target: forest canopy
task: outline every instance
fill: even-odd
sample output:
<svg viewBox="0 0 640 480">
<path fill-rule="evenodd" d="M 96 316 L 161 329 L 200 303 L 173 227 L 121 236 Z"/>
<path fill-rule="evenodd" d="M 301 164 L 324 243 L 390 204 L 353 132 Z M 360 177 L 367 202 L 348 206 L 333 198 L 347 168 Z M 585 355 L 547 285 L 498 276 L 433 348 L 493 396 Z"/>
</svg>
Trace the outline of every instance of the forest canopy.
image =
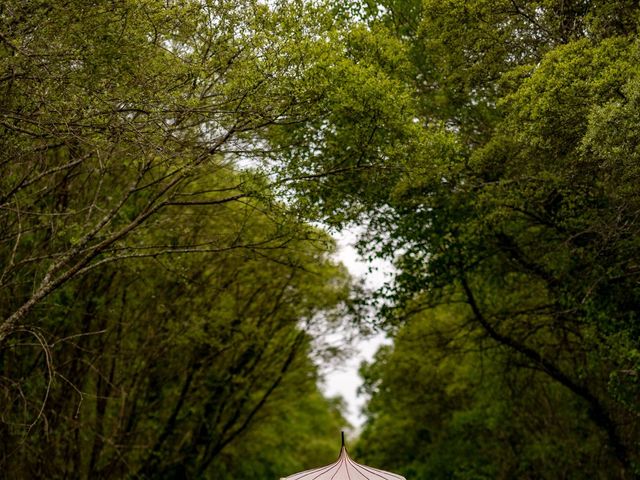
<svg viewBox="0 0 640 480">
<path fill-rule="evenodd" d="M 632 478 L 639 473 L 639 360 L 638 299 L 639 219 L 637 100 L 638 96 L 638 6 L 632 2 L 552 1 L 424 1 L 365 2 L 352 14 L 366 21 L 366 27 L 353 28 L 345 42 L 360 72 L 377 71 L 378 83 L 363 82 L 356 93 L 357 107 L 338 97 L 325 117 L 286 129 L 275 126 L 276 139 L 296 139 L 307 147 L 285 152 L 288 168 L 309 170 L 324 179 L 296 185 L 302 202 L 316 197 L 314 214 L 332 224 L 364 221 L 368 228 L 360 243 L 362 253 L 395 261 L 395 280 L 379 293 L 383 327 L 396 335 L 394 345 L 380 352 L 374 363 L 363 367 L 368 417 L 358 448 L 364 461 L 417 478 Z"/>
<path fill-rule="evenodd" d="M 640 472 L 640 327 L 638 322 L 640 249 L 638 7 L 635 1 L 545 0 L 387 0 L 362 2 L 131 0 L 111 3 L 3 1 L 0 13 L 0 466 L 12 478 L 274 478 L 333 460 L 336 434 L 344 423 L 339 400 L 325 398 L 319 388 L 319 366 L 336 352 L 324 347 L 319 333 L 352 324 L 383 329 L 394 341 L 361 369 L 368 404 L 355 458 L 415 480 L 444 478 L 538 479 L 635 478 Z M 375 294 L 362 290 L 332 258 L 333 242 L 322 225 L 338 229 L 357 223 L 365 226 L 358 246 L 365 257 L 390 259 L 396 268 L 393 280 Z"/>
<path fill-rule="evenodd" d="M 17 1 L 0 5 L 1 103 L 0 160 L 0 469 L 10 478 L 272 478 L 333 457 L 335 432 L 345 423 L 339 402 L 325 398 L 319 390 L 317 360 L 323 353 L 322 339 L 310 334 L 342 327 L 351 299 L 351 281 L 345 269 L 332 260 L 333 240 L 286 205 L 267 175 L 257 168 L 269 148 L 264 133 L 270 125 L 299 123 L 319 92 L 305 84 L 303 74 L 315 63 L 327 15 L 320 10 L 293 2 L 267 6 L 258 2 L 182 2 L 130 1 L 111 3 Z"/>
</svg>

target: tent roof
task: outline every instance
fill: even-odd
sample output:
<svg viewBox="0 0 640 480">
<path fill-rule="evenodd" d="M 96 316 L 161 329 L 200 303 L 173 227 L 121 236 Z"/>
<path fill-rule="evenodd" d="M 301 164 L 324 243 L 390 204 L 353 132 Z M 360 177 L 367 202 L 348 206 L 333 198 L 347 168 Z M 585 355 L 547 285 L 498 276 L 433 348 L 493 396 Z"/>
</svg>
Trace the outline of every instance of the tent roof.
<svg viewBox="0 0 640 480">
<path fill-rule="evenodd" d="M 283 478 L 280 480 L 382 480 L 407 480 L 399 475 L 356 463 L 349 456 L 343 444 L 338 460 L 335 463 L 322 467 L 297 473 Z"/>
</svg>

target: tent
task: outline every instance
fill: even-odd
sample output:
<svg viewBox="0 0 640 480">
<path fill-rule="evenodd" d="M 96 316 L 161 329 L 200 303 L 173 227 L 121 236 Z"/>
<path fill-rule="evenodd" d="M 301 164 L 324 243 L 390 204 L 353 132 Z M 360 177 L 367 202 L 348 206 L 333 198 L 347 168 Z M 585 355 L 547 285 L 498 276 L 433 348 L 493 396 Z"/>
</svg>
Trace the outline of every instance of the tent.
<svg viewBox="0 0 640 480">
<path fill-rule="evenodd" d="M 301 472 L 279 479 L 282 480 L 382 480 L 407 480 L 402 476 L 356 463 L 349 456 L 346 449 L 344 439 L 344 433 L 342 433 L 342 446 L 338 460 L 330 465 Z"/>
</svg>

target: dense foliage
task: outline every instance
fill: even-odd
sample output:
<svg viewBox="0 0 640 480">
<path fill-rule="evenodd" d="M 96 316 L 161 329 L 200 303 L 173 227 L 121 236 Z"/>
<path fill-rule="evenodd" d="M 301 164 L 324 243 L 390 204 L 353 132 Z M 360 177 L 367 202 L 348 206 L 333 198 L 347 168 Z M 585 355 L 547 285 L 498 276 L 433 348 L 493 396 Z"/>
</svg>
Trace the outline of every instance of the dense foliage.
<svg viewBox="0 0 640 480">
<path fill-rule="evenodd" d="M 343 226 L 355 221 L 367 226 L 360 245 L 363 254 L 393 259 L 398 275 L 378 296 L 379 324 L 395 337 L 362 372 L 370 400 L 357 458 L 412 478 L 632 478 L 640 474 L 640 302 L 639 77 L 638 4 L 627 0 L 387 0 L 358 2 L 131 0 L 112 3 L 5 1 L 0 6 L 0 468 L 11 478 L 270 478 L 331 460 L 335 452 L 331 440 L 342 421 L 339 403 L 324 398 L 317 388 L 318 331 L 336 326 L 353 305 L 348 275 L 330 260 L 331 240 L 307 221 Z"/>
<path fill-rule="evenodd" d="M 361 243 L 362 252 L 394 259 L 398 272 L 395 281 L 383 294 L 386 325 L 399 331 L 395 346 L 363 370 L 371 399 L 369 417 L 360 447 L 364 459 L 418 478 L 629 478 L 639 473 L 640 351 L 638 323 L 640 242 L 638 171 L 638 7 L 635 2 L 400 0 L 347 4 L 341 13 L 367 19 L 367 28 L 354 28 L 344 42 L 361 72 L 374 72 L 378 81 L 364 80 L 352 104 L 336 97 L 323 120 L 298 126 L 293 134 L 314 148 L 295 151 L 288 157 L 289 167 L 332 176 L 299 187 L 304 196 L 318 196 L 313 213 L 331 223 L 365 220 L 369 228 Z M 273 138 L 291 136 L 279 129 Z"/>
<path fill-rule="evenodd" d="M 309 334 L 338 324 L 349 297 L 350 281 L 344 269 L 331 261 L 332 241 L 285 208 L 256 166 L 266 147 L 261 134 L 268 125 L 299 122 L 316 93 L 295 74 L 316 56 L 317 31 L 326 17 L 321 11 L 292 2 L 268 7 L 258 2 L 44 2 L 4 1 L 0 7 L 0 419 L 0 470 L 4 478 L 272 478 L 334 459 L 336 434 L 344 423 L 339 404 L 320 395 L 315 360 L 323 344 Z"/>
</svg>

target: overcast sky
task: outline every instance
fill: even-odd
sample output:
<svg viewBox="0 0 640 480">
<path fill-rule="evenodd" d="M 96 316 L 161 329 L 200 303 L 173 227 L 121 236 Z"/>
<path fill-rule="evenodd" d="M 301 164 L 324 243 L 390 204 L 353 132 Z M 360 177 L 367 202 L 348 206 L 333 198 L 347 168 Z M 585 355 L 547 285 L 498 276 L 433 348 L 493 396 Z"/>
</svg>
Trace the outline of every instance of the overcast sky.
<svg viewBox="0 0 640 480">
<path fill-rule="evenodd" d="M 345 414 L 350 423 L 357 429 L 362 425 L 364 418 L 361 413 L 361 409 L 366 399 L 357 396 L 357 389 L 361 384 L 361 380 L 358 374 L 358 368 L 363 360 L 370 361 L 377 350 L 383 343 L 389 343 L 383 333 L 369 338 L 357 340 L 352 348 L 357 353 L 339 366 L 333 367 L 325 371 L 325 393 L 330 396 L 341 395 L 347 402 L 348 410 Z M 364 278 L 367 286 L 371 288 L 378 288 L 389 280 L 392 269 L 391 264 L 383 261 L 365 262 L 357 253 L 353 246 L 356 240 L 356 228 L 333 235 L 338 244 L 337 259 L 344 263 L 352 275 Z M 369 267 L 373 267 L 373 271 L 369 273 Z"/>
</svg>

